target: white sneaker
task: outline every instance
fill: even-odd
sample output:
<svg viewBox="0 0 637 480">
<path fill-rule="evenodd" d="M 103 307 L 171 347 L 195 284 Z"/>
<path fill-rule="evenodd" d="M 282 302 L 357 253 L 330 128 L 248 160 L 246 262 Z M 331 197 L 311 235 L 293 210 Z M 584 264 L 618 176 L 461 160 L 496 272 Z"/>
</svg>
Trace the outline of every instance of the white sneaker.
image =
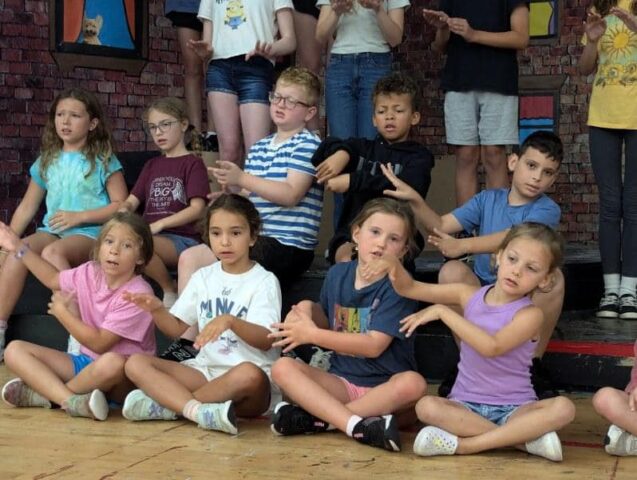
<svg viewBox="0 0 637 480">
<path fill-rule="evenodd" d="M 103 392 L 98 389 L 94 389 L 91 393 L 73 395 L 63 403 L 63 407 L 68 414 L 73 417 L 80 417 L 91 418 L 100 421 L 104 421 L 108 417 L 109 411 L 108 402 Z"/>
<path fill-rule="evenodd" d="M 67 353 L 75 355 L 79 355 L 80 353 L 80 348 L 81 346 L 79 342 L 71 335 L 69 335 L 67 347 Z"/>
<path fill-rule="evenodd" d="M 49 400 L 44 397 L 25 384 L 21 378 L 14 378 L 6 383 L 3 387 L 1 394 L 2 398 L 7 405 L 14 407 L 36 407 L 51 408 L 51 404 Z"/>
<path fill-rule="evenodd" d="M 556 432 L 549 432 L 536 439 L 525 443 L 525 446 L 528 453 L 548 459 L 555 462 L 563 461 L 562 449 L 560 440 Z"/>
<path fill-rule="evenodd" d="M 231 400 L 221 403 L 205 403 L 200 406 L 196 414 L 198 426 L 203 429 L 210 430 L 215 430 L 235 435 L 238 433 L 236 422 L 236 417 Z"/>
<path fill-rule="evenodd" d="M 631 434 L 620 428 L 615 425 L 611 425 L 606 435 L 604 443 L 605 443 L 605 450 L 609 455 L 624 456 L 632 456 L 637 455 L 637 436 Z"/>
<path fill-rule="evenodd" d="M 414 442 L 413 450 L 415 454 L 422 456 L 455 455 L 458 445 L 458 437 L 437 427 L 429 426 L 422 429 L 418 434 Z"/>
<path fill-rule="evenodd" d="M 164 407 L 147 395 L 140 389 L 134 389 L 126 397 L 123 405 L 122 412 L 123 417 L 131 421 L 156 420 L 176 420 L 177 416 L 175 412 L 169 409 Z"/>
</svg>

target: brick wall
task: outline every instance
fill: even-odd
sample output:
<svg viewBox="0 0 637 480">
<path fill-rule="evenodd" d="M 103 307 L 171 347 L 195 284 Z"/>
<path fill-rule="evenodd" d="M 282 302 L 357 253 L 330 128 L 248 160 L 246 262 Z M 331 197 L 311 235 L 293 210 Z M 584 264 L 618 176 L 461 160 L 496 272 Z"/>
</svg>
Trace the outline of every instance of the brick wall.
<svg viewBox="0 0 637 480">
<path fill-rule="evenodd" d="M 107 109 L 119 150 L 143 150 L 147 148 L 141 122 L 141 112 L 152 97 L 167 95 L 183 96 L 182 68 L 179 62 L 175 31 L 162 15 L 163 2 L 149 2 L 149 61 L 140 76 L 132 76 L 116 71 L 77 68 L 69 73 L 61 73 L 49 53 L 48 2 L 29 0 L 0 0 L 0 220 L 8 221 L 27 185 L 29 167 L 37 153 L 41 132 L 49 105 L 58 90 L 78 85 L 96 92 Z M 577 74 L 575 64 L 581 49 L 579 45 L 585 8 L 591 0 L 563 0 L 559 41 L 548 45 L 530 46 L 520 57 L 521 75 L 566 74 L 567 78 L 561 90 L 559 131 L 566 148 L 566 159 L 552 195 L 563 209 L 561 229 L 569 241 L 586 242 L 596 239 L 597 219 L 596 190 L 588 157 L 586 119 L 590 81 Z M 441 95 L 439 89 L 439 72 L 444 60 L 428 48 L 435 32 L 423 23 L 419 12 L 422 7 L 435 7 L 437 0 L 412 0 L 412 8 L 407 12 L 406 41 L 397 49 L 396 59 L 402 69 L 414 75 L 422 85 L 424 98 L 423 119 L 417 131 L 418 138 L 429 145 L 439 161 L 452 161 L 449 148 L 444 144 L 444 127 Z"/>
</svg>

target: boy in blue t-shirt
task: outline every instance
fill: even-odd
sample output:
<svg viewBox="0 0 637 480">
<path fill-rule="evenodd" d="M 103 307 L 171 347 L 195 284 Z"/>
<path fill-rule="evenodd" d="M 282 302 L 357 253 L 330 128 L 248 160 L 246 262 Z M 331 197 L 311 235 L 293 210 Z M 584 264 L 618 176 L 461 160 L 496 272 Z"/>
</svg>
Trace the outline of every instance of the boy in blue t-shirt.
<svg viewBox="0 0 637 480">
<path fill-rule="evenodd" d="M 561 212 L 559 206 L 545 194 L 555 181 L 563 156 L 562 141 L 552 132 L 538 131 L 530 135 L 521 145 L 519 155 L 510 155 L 507 165 L 512 172 L 511 189 L 495 189 L 482 191 L 450 213 L 441 216 L 431 209 L 417 192 L 395 177 L 387 167 L 383 167 L 384 172 L 396 188 L 394 192 L 387 192 L 390 196 L 409 201 L 420 227 L 429 232 L 428 240 L 447 257 L 456 258 L 466 254 L 476 254 L 473 269 L 462 261 L 452 260 L 445 263 L 439 273 L 439 283 L 465 283 L 475 285 L 486 285 L 495 282 L 495 272 L 490 263 L 491 254 L 495 252 L 511 227 L 522 222 L 537 222 L 556 228 L 559 224 Z M 540 362 L 560 315 L 564 297 L 564 277 L 558 268 L 551 289 L 547 291 L 536 291 L 532 297 L 533 303 L 542 309 L 545 319 L 533 360 L 532 375 L 536 376 L 542 369 Z M 539 384 L 539 378 L 534 378 L 534 386 L 539 397 L 543 397 L 551 387 Z M 462 231 L 477 232 L 477 237 L 455 238 L 451 235 Z"/>
</svg>

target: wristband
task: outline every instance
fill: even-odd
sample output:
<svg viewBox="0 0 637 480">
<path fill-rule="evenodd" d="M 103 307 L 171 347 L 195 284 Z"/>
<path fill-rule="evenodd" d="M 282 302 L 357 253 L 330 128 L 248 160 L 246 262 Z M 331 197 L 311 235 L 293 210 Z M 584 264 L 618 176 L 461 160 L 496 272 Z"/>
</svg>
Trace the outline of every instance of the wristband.
<svg viewBox="0 0 637 480">
<path fill-rule="evenodd" d="M 28 243 L 24 242 L 21 247 L 17 250 L 15 251 L 14 256 L 16 259 L 21 260 L 29 249 L 30 249 Z"/>
</svg>

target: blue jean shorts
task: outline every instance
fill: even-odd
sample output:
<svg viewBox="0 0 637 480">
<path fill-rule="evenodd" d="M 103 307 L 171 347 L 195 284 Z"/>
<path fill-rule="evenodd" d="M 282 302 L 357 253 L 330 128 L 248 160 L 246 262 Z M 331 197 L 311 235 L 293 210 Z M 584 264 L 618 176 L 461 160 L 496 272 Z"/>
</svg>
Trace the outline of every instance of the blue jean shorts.
<svg viewBox="0 0 637 480">
<path fill-rule="evenodd" d="M 161 233 L 157 236 L 165 238 L 171 241 L 176 251 L 178 256 L 185 250 L 189 248 L 199 244 L 200 242 L 191 238 L 175 234 L 167 233 Z"/>
<path fill-rule="evenodd" d="M 227 93 L 238 96 L 238 104 L 251 103 L 269 104 L 269 93 L 272 89 L 274 81 L 274 65 L 268 60 L 259 56 L 252 57 L 247 63 L 243 54 L 226 59 L 220 59 L 211 61 L 208 67 L 206 78 L 206 86 L 207 92 L 216 92 Z"/>
<path fill-rule="evenodd" d="M 94 359 L 84 354 L 68 354 L 70 358 L 73 363 L 74 371 L 75 376 L 79 374 L 80 372 L 94 361 Z"/>
<path fill-rule="evenodd" d="M 521 406 L 519 405 L 493 405 L 455 400 L 454 401 L 462 405 L 471 411 L 499 426 L 505 424 L 513 413 Z"/>
</svg>

